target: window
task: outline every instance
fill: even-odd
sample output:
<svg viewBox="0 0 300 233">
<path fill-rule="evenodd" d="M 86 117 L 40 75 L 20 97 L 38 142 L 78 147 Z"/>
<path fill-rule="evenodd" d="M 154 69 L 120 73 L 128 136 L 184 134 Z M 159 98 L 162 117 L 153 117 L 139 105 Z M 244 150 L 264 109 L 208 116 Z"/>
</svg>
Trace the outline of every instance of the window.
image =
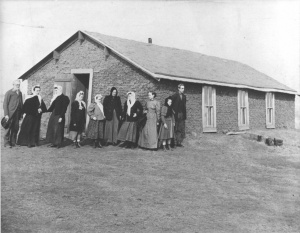
<svg viewBox="0 0 300 233">
<path fill-rule="evenodd" d="M 249 111 L 248 96 L 248 92 L 244 90 L 238 90 L 238 124 L 239 130 L 244 130 L 249 129 Z"/>
<path fill-rule="evenodd" d="M 274 98 L 274 93 L 266 93 L 266 128 L 275 128 L 275 114 L 274 107 L 275 109 Z"/>
<path fill-rule="evenodd" d="M 216 90 L 214 87 L 208 86 L 203 86 L 202 89 L 202 114 L 203 128 L 203 132 L 216 132 Z"/>
</svg>

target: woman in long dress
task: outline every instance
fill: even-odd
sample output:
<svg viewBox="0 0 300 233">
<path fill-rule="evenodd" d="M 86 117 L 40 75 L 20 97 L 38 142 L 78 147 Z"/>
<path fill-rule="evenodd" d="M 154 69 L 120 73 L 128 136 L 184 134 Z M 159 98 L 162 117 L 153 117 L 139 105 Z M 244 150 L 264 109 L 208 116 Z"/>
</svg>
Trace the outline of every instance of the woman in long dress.
<svg viewBox="0 0 300 233">
<path fill-rule="evenodd" d="M 94 147 L 97 148 L 102 148 L 101 141 L 104 137 L 104 130 L 105 118 L 104 113 L 103 106 L 101 102 L 102 98 L 102 94 L 97 94 L 95 97 L 95 102 L 90 104 L 87 109 L 87 112 L 90 117 L 90 120 L 87 128 L 86 137 L 91 139 L 94 140 Z"/>
<path fill-rule="evenodd" d="M 54 87 L 54 94 L 52 99 L 51 100 L 49 109 L 46 111 L 51 112 L 52 112 L 50 117 L 49 119 L 46 136 L 46 141 L 50 143 L 49 147 L 55 147 L 59 148 L 61 147 L 64 140 L 65 115 L 68 106 L 70 102 L 69 97 L 63 94 L 63 91 L 62 86 L 56 85 Z"/>
<path fill-rule="evenodd" d="M 83 91 L 79 91 L 76 96 L 75 100 L 71 105 L 71 110 L 70 131 L 70 136 L 73 141 L 75 148 L 79 148 L 81 147 L 80 142 L 81 136 L 85 128 L 86 116 L 86 105 L 84 101 L 83 102 L 84 93 Z"/>
<path fill-rule="evenodd" d="M 27 145 L 30 149 L 30 147 L 39 146 L 40 131 L 41 119 L 42 113 L 47 112 L 47 109 L 45 104 L 41 96 L 39 95 L 40 91 L 40 87 L 39 85 L 35 85 L 32 89 L 32 95 L 28 96 L 25 101 L 22 109 L 22 113 L 25 113 L 26 115 L 22 123 L 20 132 L 18 136 L 18 139 L 17 144 L 20 145 Z"/>
<path fill-rule="evenodd" d="M 136 100 L 134 92 L 128 92 L 127 95 L 127 101 L 125 101 L 124 106 L 122 117 L 123 123 L 120 129 L 118 136 L 118 140 L 119 140 L 124 143 L 119 145 L 121 146 L 119 147 L 129 148 L 133 149 L 136 145 L 137 139 L 137 122 L 139 118 L 142 114 L 143 108 L 140 102 Z"/>
<path fill-rule="evenodd" d="M 171 145 L 171 141 L 174 137 L 174 131 L 175 121 L 174 114 L 171 104 L 172 106 L 172 98 L 171 96 L 165 99 L 165 105 L 162 107 L 161 112 L 161 117 L 162 123 L 160 127 L 158 139 L 162 141 L 164 151 L 168 150 L 172 150 Z"/>
<path fill-rule="evenodd" d="M 103 102 L 104 110 L 104 114 L 106 119 L 105 128 L 105 133 L 104 138 L 106 141 L 106 146 L 110 143 L 111 143 L 115 146 L 117 144 L 118 138 L 118 134 L 119 122 L 121 118 L 122 110 L 121 100 L 119 96 L 118 97 L 118 92 L 116 88 L 112 87 L 110 91 L 110 95 L 109 95 L 105 97 Z"/>
<path fill-rule="evenodd" d="M 160 102 L 155 99 L 157 93 L 149 91 L 148 95 L 149 101 L 147 102 L 145 111 L 143 111 L 147 113 L 147 120 L 145 125 L 141 132 L 138 143 L 139 146 L 143 148 L 152 149 L 157 149 L 158 143 L 158 139 L 157 126 L 159 122 L 160 116 Z"/>
</svg>

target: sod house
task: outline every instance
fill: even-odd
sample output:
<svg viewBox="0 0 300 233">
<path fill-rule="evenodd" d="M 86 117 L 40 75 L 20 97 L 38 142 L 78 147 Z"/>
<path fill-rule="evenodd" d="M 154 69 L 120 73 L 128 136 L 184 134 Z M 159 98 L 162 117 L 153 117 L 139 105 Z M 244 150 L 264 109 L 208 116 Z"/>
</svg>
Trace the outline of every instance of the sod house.
<svg viewBox="0 0 300 233">
<path fill-rule="evenodd" d="M 127 91 L 135 91 L 138 99 L 145 105 L 148 91 L 152 90 L 156 91 L 158 100 L 163 104 L 164 99 L 175 92 L 179 83 L 184 83 L 187 97 L 187 119 L 186 124 L 187 132 L 214 132 L 235 131 L 251 129 L 278 128 L 295 128 L 295 97 L 296 91 L 282 84 L 270 77 L 244 64 L 237 62 L 180 49 L 158 46 L 151 43 L 151 39 L 146 43 L 114 37 L 92 32 L 78 31 L 19 78 L 23 80 L 27 80 L 28 92 L 34 84 L 41 84 L 41 93 L 48 107 L 53 93 L 53 85 L 56 83 L 63 86 L 64 93 L 69 96 L 71 101 L 74 101 L 76 93 L 80 90 L 85 91 L 85 102 L 90 103 L 96 94 L 108 95 L 110 89 L 114 86 L 118 89 L 121 100 L 124 104 Z M 44 114 L 42 127 L 46 126 L 50 114 Z M 66 117 L 66 128 L 68 128 L 70 112 L 70 105 Z"/>
</svg>

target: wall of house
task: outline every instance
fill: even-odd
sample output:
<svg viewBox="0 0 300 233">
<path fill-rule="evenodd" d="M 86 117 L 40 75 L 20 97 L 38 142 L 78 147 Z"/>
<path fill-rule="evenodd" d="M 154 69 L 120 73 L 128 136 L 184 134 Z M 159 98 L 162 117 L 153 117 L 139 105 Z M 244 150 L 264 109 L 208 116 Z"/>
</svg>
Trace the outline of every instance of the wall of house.
<svg viewBox="0 0 300 233">
<path fill-rule="evenodd" d="M 286 94 L 282 93 L 275 93 L 275 127 L 278 128 L 289 128 L 294 129 L 295 127 L 295 95 Z"/>
<path fill-rule="evenodd" d="M 228 87 L 223 87 L 219 86 L 217 87 L 216 88 L 216 116 L 217 132 L 222 133 L 220 132 L 234 131 L 238 130 L 238 123 L 237 102 L 237 89 Z"/>
<path fill-rule="evenodd" d="M 266 128 L 266 110 L 265 93 L 263 92 L 248 89 L 248 93 L 249 113 L 249 125 L 250 129 L 262 129 Z"/>
</svg>

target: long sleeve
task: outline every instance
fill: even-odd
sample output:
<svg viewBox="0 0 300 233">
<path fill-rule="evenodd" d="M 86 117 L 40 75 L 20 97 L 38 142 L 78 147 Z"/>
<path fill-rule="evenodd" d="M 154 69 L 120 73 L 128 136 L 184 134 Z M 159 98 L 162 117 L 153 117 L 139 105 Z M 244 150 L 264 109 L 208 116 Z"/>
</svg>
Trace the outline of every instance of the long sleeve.
<svg viewBox="0 0 300 233">
<path fill-rule="evenodd" d="M 95 107 L 95 103 L 93 103 L 89 105 L 87 109 L 87 114 L 91 117 L 89 118 L 93 118 L 95 116 L 94 111 Z"/>
<path fill-rule="evenodd" d="M 43 100 L 41 100 L 41 106 L 40 107 L 42 111 L 42 113 L 47 112 L 47 109 L 45 104 Z"/>
<path fill-rule="evenodd" d="M 119 109 L 115 112 L 117 112 L 117 115 L 118 119 L 119 119 L 122 113 L 122 108 L 121 99 L 122 98 L 118 97 L 117 102 L 117 109 Z"/>
<path fill-rule="evenodd" d="M 69 97 L 65 96 L 63 97 L 65 97 L 64 100 L 63 110 L 62 111 L 62 115 L 65 115 L 66 112 L 69 104 L 70 102 L 70 101 Z"/>
<path fill-rule="evenodd" d="M 10 95 L 8 91 L 5 95 L 4 102 L 3 101 L 4 116 L 9 115 L 8 106 L 10 99 Z"/>
<path fill-rule="evenodd" d="M 48 112 L 52 112 L 54 110 L 56 101 L 55 99 L 51 104 L 47 111 Z"/>
<path fill-rule="evenodd" d="M 167 113 L 167 107 L 165 106 L 163 106 L 161 112 L 161 119 L 164 124 L 166 123 L 165 117 Z"/>
<path fill-rule="evenodd" d="M 157 121 L 161 120 L 160 119 L 160 115 L 161 111 L 160 113 L 161 110 L 160 103 L 158 100 L 155 106 L 156 108 Z"/>
</svg>

